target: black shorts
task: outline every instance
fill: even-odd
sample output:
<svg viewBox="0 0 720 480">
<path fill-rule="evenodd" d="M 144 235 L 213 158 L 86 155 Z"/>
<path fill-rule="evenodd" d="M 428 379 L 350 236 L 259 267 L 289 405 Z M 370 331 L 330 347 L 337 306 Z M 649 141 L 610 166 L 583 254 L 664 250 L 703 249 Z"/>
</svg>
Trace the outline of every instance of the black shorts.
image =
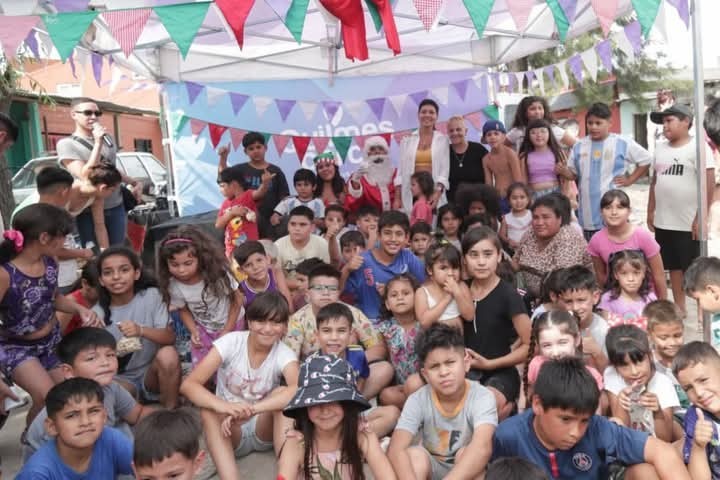
<svg viewBox="0 0 720 480">
<path fill-rule="evenodd" d="M 660 246 L 660 252 L 665 270 L 678 270 L 685 271 L 689 267 L 693 260 L 699 256 L 700 250 L 700 243 L 696 240 L 692 240 L 692 232 L 668 230 L 659 228 L 655 228 L 655 238 Z"/>
<path fill-rule="evenodd" d="M 500 392 L 505 398 L 507 402 L 515 402 L 519 396 L 521 385 L 521 380 L 518 370 L 514 367 L 509 367 L 486 372 L 484 371 L 472 369 L 467 373 L 466 378 L 478 381 L 485 387 L 492 387 Z"/>
</svg>

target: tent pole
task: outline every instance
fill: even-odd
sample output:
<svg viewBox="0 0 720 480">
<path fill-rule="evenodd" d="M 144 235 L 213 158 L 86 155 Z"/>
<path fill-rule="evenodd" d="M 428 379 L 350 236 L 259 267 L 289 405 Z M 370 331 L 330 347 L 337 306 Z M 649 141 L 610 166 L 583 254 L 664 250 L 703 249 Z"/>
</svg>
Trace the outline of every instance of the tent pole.
<svg viewBox="0 0 720 480">
<path fill-rule="evenodd" d="M 694 94 L 694 123 L 696 130 L 695 141 L 697 165 L 698 237 L 700 241 L 700 255 L 705 257 L 708 253 L 707 242 L 707 188 L 706 176 L 705 139 L 703 134 L 704 108 L 705 103 L 704 92 L 704 72 L 703 68 L 700 0 L 691 0 L 691 11 L 693 50 Z M 711 343 L 711 332 L 710 317 L 707 312 L 703 312 L 703 340 Z"/>
<path fill-rule="evenodd" d="M 177 213 L 175 209 L 178 200 L 175 194 L 175 179 L 174 164 L 172 156 L 171 138 L 172 132 L 172 125 L 170 121 L 170 114 L 166 90 L 161 86 L 159 95 L 160 107 L 160 122 L 162 137 L 162 143 L 165 160 L 168 172 L 167 191 L 168 205 L 170 216 L 175 217 Z"/>
</svg>

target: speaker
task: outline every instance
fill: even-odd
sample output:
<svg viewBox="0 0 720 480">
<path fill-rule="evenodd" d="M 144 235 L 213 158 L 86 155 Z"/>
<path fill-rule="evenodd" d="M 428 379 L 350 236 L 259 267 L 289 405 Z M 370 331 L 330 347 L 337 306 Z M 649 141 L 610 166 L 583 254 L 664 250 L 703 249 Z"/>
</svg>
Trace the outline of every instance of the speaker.
<svg viewBox="0 0 720 480">
<path fill-rule="evenodd" d="M 193 225 L 199 227 L 211 236 L 218 240 L 220 248 L 223 248 L 224 240 L 224 231 L 216 228 L 215 223 L 217 219 L 218 210 L 214 210 L 209 212 L 187 216 L 173 218 L 150 227 L 146 237 L 142 256 L 144 264 L 148 266 L 156 267 L 156 262 L 161 242 L 169 232 L 183 225 Z"/>
</svg>

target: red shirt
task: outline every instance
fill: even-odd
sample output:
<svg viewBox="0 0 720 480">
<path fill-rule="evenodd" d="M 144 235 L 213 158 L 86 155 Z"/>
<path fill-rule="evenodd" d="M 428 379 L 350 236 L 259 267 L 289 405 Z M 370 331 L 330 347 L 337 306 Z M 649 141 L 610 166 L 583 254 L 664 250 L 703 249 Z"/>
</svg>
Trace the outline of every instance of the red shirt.
<svg viewBox="0 0 720 480">
<path fill-rule="evenodd" d="M 79 315 L 75 314 L 62 332 L 63 337 L 64 336 L 76 329 L 82 327 L 82 321 Z M 90 308 L 90 306 L 82 295 L 81 290 L 75 290 L 67 295 L 67 297 L 71 297 L 76 303 L 86 308 Z"/>
<path fill-rule="evenodd" d="M 252 196 L 254 190 L 248 190 L 231 200 L 227 199 L 223 202 L 218 213 L 218 217 L 222 216 L 227 210 L 235 206 L 240 206 L 245 207 L 255 214 L 253 221 L 248 221 L 246 216 L 241 216 L 235 217 L 226 224 L 225 231 L 225 246 L 226 256 L 231 257 L 234 248 L 248 240 L 258 240 L 259 236 L 257 222 L 257 209 L 256 204 Z"/>
</svg>

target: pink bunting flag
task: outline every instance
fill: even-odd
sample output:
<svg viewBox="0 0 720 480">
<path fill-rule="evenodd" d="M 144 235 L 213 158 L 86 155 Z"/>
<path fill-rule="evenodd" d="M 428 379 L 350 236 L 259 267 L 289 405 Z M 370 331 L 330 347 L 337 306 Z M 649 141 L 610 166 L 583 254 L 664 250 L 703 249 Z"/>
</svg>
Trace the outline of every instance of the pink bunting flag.
<svg viewBox="0 0 720 480">
<path fill-rule="evenodd" d="M 279 156 L 282 156 L 289 142 L 291 137 L 287 135 L 273 135 L 273 141 Z"/>
<path fill-rule="evenodd" d="M 197 119 L 191 118 L 190 121 L 191 130 L 192 136 L 196 138 L 195 139 L 197 142 L 197 137 L 200 135 L 207 125 L 206 123 L 202 121 Z"/>
<path fill-rule="evenodd" d="M 315 148 L 316 153 L 318 154 L 324 153 L 330 140 L 330 137 L 326 137 L 312 137 L 312 142 Z"/>
<path fill-rule="evenodd" d="M 102 14 L 113 36 L 118 42 L 127 59 L 132 52 L 152 12 L 152 8 L 137 8 L 139 9 L 117 10 L 107 11 Z"/>
<path fill-rule="evenodd" d="M 483 116 L 481 112 L 476 112 L 465 115 L 465 119 L 477 130 L 481 132 L 483 124 Z"/>
<path fill-rule="evenodd" d="M 225 132 L 229 127 L 225 126 L 212 123 L 208 123 L 208 125 L 211 142 L 214 148 L 217 148 L 221 138 Z"/>
<path fill-rule="evenodd" d="M 404 131 L 397 131 L 392 134 L 392 136 L 397 144 L 400 145 L 403 139 L 411 134 L 411 132 L 407 130 L 402 130 Z"/>
<path fill-rule="evenodd" d="M 275 99 L 276 106 L 284 123 L 295 105 L 297 101 L 293 100 Z"/>
<path fill-rule="evenodd" d="M 442 5 L 442 0 L 413 0 L 413 2 L 421 21 L 426 31 L 429 31 L 433 25 Z"/>
<path fill-rule="evenodd" d="M 376 117 L 378 121 L 382 121 L 382 116 L 386 99 L 381 97 L 382 98 L 376 98 L 365 100 L 370 109 Z"/>
<path fill-rule="evenodd" d="M 536 2 L 535 0 L 506 0 L 506 3 L 511 16 L 516 26 L 519 31 L 524 31 L 527 25 L 528 19 L 532 10 L 532 9 Z"/>
<path fill-rule="evenodd" d="M 361 151 L 364 151 L 364 146 L 366 141 L 369 136 L 355 136 L 357 137 L 353 137 L 357 146 L 359 147 Z"/>
<path fill-rule="evenodd" d="M 386 132 L 384 133 L 378 133 L 378 135 L 384 138 L 389 146 L 391 145 L 391 139 L 392 133 L 390 132 Z"/>
<path fill-rule="evenodd" d="M 36 26 L 39 20 L 39 16 L 4 16 L 0 15 L 0 42 L 7 57 L 11 58 L 15 57 L 16 51 L 19 45 L 28 37 L 28 33 Z"/>
<path fill-rule="evenodd" d="M 246 131 L 242 129 L 231 128 L 230 130 L 231 142 L 234 149 L 237 150 L 242 144 L 242 138 L 246 135 Z"/>
<path fill-rule="evenodd" d="M 437 122 L 435 126 L 436 129 L 445 135 L 447 135 L 447 129 L 448 123 L 447 121 L 443 121 L 441 122 Z"/>
<path fill-rule="evenodd" d="M 619 0 L 591 0 L 592 7 L 601 25 L 604 35 L 607 37 L 616 15 Z"/>
<path fill-rule="evenodd" d="M 302 163 L 310 143 L 311 139 L 310 137 L 294 136 L 293 135 L 292 140 L 294 146 L 300 162 Z"/>
</svg>

